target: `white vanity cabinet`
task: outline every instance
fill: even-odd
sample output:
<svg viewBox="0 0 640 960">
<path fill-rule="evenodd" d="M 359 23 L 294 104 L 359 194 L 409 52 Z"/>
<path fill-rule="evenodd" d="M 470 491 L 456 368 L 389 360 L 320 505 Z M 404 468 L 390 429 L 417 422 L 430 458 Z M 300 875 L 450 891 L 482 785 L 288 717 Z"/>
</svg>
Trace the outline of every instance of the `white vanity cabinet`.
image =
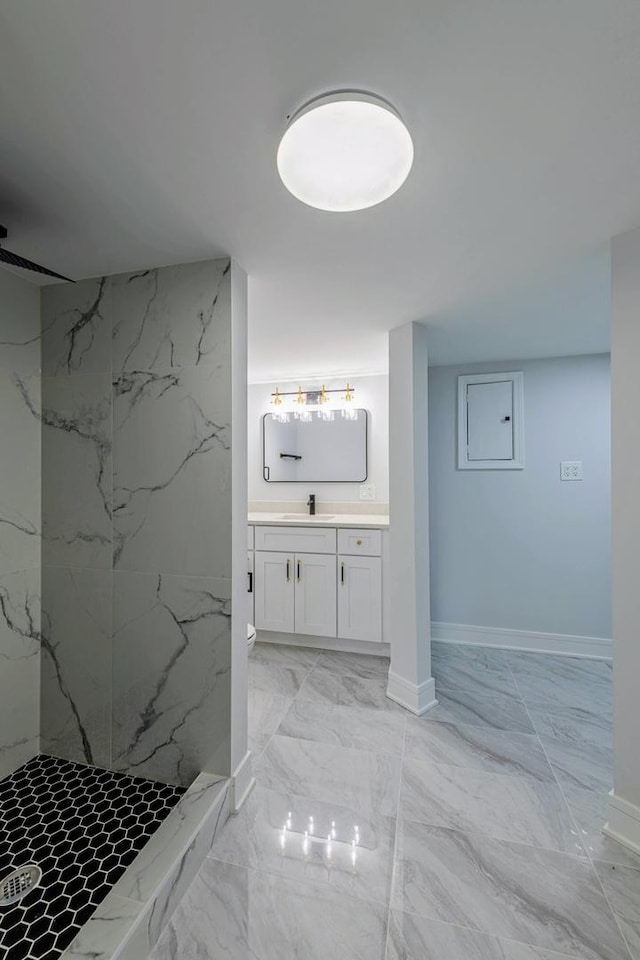
<svg viewBox="0 0 640 960">
<path fill-rule="evenodd" d="M 256 523 L 250 536 L 255 549 L 250 560 L 253 570 L 254 624 L 258 630 L 320 638 L 379 643 L 383 642 L 382 591 L 382 532 L 375 529 L 357 530 L 323 526 L 262 526 Z"/>
<path fill-rule="evenodd" d="M 337 595 L 336 574 L 336 555 L 310 554 L 297 554 L 295 560 L 296 575 L 295 584 L 295 633 L 314 636 L 337 637 L 336 613 Z"/>
<path fill-rule="evenodd" d="M 295 589 L 293 575 L 295 555 L 283 552 L 259 552 L 254 555 L 254 592 L 255 602 L 254 625 L 258 629 L 289 633 L 294 631 L 294 619 Z"/>
<path fill-rule="evenodd" d="M 339 558 L 338 618 L 338 637 L 351 640 L 364 640 L 372 642 L 382 642 L 382 574 L 380 557 L 354 556 L 341 556 Z"/>
</svg>

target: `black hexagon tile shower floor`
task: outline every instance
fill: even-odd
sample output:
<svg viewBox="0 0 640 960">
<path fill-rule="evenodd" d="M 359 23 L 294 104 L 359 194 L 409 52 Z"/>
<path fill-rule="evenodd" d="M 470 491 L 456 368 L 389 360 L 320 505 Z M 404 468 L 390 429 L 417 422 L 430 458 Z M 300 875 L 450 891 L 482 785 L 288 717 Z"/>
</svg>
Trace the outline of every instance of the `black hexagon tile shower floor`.
<svg viewBox="0 0 640 960">
<path fill-rule="evenodd" d="M 13 905 L 0 906 L 0 960 L 54 960 L 59 957 L 182 795 L 183 789 L 45 756 L 38 756 L 0 782 L 0 883 L 16 869 L 35 862 L 42 870 L 41 883 Z"/>
</svg>

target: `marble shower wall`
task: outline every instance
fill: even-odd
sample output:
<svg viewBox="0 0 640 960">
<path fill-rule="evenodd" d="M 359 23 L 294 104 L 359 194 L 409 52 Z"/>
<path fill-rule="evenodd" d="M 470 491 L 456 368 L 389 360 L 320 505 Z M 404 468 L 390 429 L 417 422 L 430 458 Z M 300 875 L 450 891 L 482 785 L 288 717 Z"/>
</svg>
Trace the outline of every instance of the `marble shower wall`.
<svg viewBox="0 0 640 960">
<path fill-rule="evenodd" d="M 189 784 L 200 771 L 227 772 L 229 764 L 231 617 L 231 262 L 225 258 L 44 288 L 42 302 L 43 391 L 42 398 L 43 629 L 42 704 L 43 750 L 56 755 L 178 784 Z"/>
<path fill-rule="evenodd" d="M 39 289 L 26 281 L 5 271 L 0 271 L 0 441 L 2 452 L 0 475 L 0 778 L 11 773 L 39 751 L 40 630 L 40 334 Z"/>
</svg>

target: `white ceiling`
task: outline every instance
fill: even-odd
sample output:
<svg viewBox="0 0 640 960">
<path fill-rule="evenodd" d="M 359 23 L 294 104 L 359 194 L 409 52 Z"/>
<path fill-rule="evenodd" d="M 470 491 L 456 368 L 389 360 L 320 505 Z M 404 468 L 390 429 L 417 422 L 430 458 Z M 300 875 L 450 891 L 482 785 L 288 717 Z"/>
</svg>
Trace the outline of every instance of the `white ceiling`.
<svg viewBox="0 0 640 960">
<path fill-rule="evenodd" d="M 129 0 L 2 0 L 0 14 L 0 220 L 10 228 L 10 248 L 74 278 L 232 253 L 250 274 L 250 367 L 253 380 L 384 369 L 388 328 L 419 318 L 433 325 L 432 354 L 436 362 L 600 351 L 608 346 L 608 237 L 640 224 L 640 2 L 634 0 Z M 353 214 L 330 214 L 306 208 L 285 192 L 275 172 L 275 152 L 286 114 L 312 96 L 334 88 L 356 86 L 381 94 L 399 107 L 415 139 L 415 167 L 401 192 L 379 207 Z"/>
</svg>

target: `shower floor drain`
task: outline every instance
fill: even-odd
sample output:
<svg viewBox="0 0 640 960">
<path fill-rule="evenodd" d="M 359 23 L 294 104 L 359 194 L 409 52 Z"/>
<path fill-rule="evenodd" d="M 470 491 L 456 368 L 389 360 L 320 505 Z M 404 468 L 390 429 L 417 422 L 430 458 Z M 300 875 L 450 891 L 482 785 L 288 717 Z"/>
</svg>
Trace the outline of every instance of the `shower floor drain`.
<svg viewBox="0 0 640 960">
<path fill-rule="evenodd" d="M 37 887 L 42 876 L 42 871 L 36 864 L 30 864 L 15 870 L 0 883 L 0 907 L 11 905 L 19 901 L 31 891 Z"/>
</svg>

